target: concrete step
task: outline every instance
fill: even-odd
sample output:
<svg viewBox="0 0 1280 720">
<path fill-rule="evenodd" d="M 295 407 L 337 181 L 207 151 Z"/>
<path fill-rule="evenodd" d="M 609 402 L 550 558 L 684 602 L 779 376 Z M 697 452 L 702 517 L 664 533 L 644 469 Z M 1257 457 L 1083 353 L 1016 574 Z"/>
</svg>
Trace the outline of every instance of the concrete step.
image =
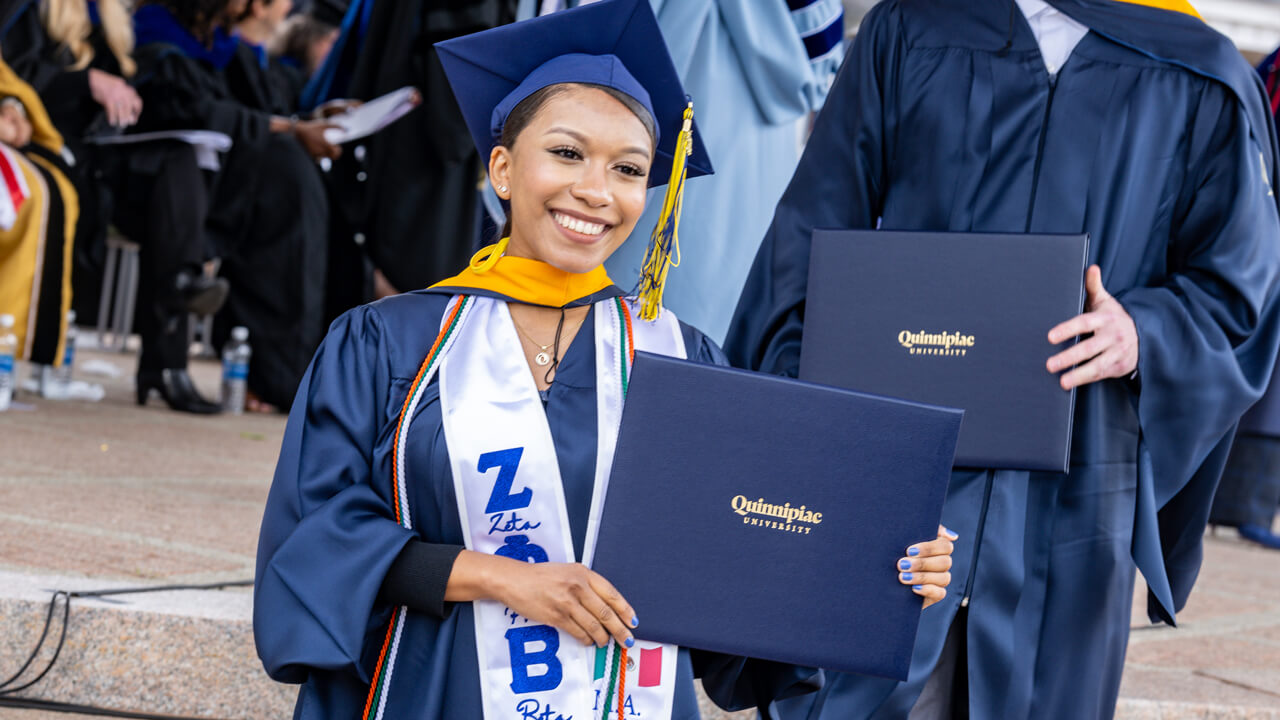
<svg viewBox="0 0 1280 720">
<path fill-rule="evenodd" d="M 72 599 L 65 643 L 54 666 L 42 680 L 16 697 L 86 705 L 117 710 L 229 720 L 243 718 L 286 718 L 291 715 L 297 688 L 272 682 L 263 672 L 252 645 L 251 595 L 246 588 L 219 590 L 183 590 Z M 14 673 L 39 641 L 54 590 L 83 591 L 137 587 L 138 583 L 0 572 L 0 678 Z M 1122 697 L 1116 715 L 1119 720 L 1280 720 L 1280 701 L 1269 707 Z M 59 600 L 47 640 L 23 680 L 32 678 L 52 660 L 62 626 L 63 604 Z M 75 715 L 0 708 L 0 718 L 19 720 L 52 720 Z M 1204 677 L 1204 685 L 1244 685 L 1238 689 L 1266 693 L 1256 672 L 1237 684 L 1230 678 Z M 705 720 L 749 720 L 754 712 L 726 713 L 700 697 Z"/>
<path fill-rule="evenodd" d="M 65 642 L 54 666 L 42 680 L 16 696 L 131 711 L 210 718 L 286 718 L 291 716 L 296 687 L 276 684 L 265 675 L 255 654 L 252 640 L 250 592 L 241 589 L 162 592 L 72 599 Z M 0 573 L 0 676 L 7 677 L 19 668 L 40 640 L 53 590 L 79 591 L 134 587 L 139 584 L 78 578 Z M 53 657 L 61 627 L 62 604 L 60 600 L 48 638 L 25 678 L 33 678 Z"/>
</svg>

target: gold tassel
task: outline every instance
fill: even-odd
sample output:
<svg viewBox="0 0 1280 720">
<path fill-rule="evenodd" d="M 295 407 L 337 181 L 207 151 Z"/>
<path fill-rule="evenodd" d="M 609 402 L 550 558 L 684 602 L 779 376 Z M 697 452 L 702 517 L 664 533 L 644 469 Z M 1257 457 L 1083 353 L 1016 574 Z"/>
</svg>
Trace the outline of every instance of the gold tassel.
<svg viewBox="0 0 1280 720">
<path fill-rule="evenodd" d="M 482 274 L 491 270 L 504 255 L 510 240 L 510 236 L 502 238 L 498 243 L 483 247 L 473 255 L 469 264 L 470 269 L 477 274 Z"/>
<path fill-rule="evenodd" d="M 689 102 L 683 116 L 683 124 L 677 140 L 670 180 L 668 184 L 662 209 L 656 226 L 652 234 L 642 267 L 638 296 L 641 303 L 640 318 L 647 321 L 656 320 L 661 308 L 665 282 L 669 268 L 680 266 L 678 227 L 682 208 L 684 183 L 687 176 L 687 160 L 692 151 L 692 134 L 693 104 Z"/>
</svg>

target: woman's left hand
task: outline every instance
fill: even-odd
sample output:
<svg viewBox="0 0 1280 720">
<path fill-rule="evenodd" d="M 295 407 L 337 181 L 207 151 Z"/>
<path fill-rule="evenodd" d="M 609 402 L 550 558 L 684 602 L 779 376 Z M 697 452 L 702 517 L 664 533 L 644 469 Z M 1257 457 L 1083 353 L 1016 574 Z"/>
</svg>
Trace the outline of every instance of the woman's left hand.
<svg viewBox="0 0 1280 720">
<path fill-rule="evenodd" d="M 136 124 L 142 111 L 143 103 L 136 90 L 125 79 L 90 67 L 88 74 L 88 80 L 92 98 L 102 106 L 110 125 L 120 128 L 128 127 Z"/>
<path fill-rule="evenodd" d="M 915 593 L 925 598 L 924 609 L 946 598 L 946 588 L 951 582 L 952 553 L 954 548 L 953 542 L 960 536 L 939 525 L 937 539 L 927 542 L 919 543 L 908 548 L 906 556 L 899 560 L 896 567 L 900 582 L 905 585 L 910 585 Z"/>
</svg>

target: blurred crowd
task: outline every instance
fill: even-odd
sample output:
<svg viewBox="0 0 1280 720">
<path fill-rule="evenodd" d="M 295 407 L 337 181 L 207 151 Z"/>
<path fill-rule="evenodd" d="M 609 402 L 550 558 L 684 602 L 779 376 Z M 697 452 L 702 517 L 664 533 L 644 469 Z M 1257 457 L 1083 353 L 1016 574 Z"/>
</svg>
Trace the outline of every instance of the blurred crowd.
<svg viewBox="0 0 1280 720">
<path fill-rule="evenodd" d="M 140 266 L 133 327 L 142 339 L 137 371 L 137 402 L 158 394 L 173 410 L 216 414 L 222 406 L 199 392 L 186 370 L 193 318 L 212 318 L 211 345 L 220 350 L 238 325 L 247 328 L 253 348 L 246 401 L 250 410 L 286 410 L 327 325 L 342 312 L 383 295 L 423 287 L 455 273 L 504 221 L 502 205 L 482 190 L 483 171 L 431 43 L 591 0 L 472 0 L 440 4 L 417 0 L 15 0 L 0 0 L 0 165 L 7 190 L 0 202 L 0 313 L 15 315 L 20 357 L 37 367 L 35 389 L 64 356 L 68 309 L 84 320 L 98 316 L 110 248 L 136 247 Z M 653 5 L 716 162 L 718 174 L 691 187 L 683 232 L 700 240 L 684 247 L 690 270 L 669 285 L 667 303 L 720 339 L 753 256 L 771 212 L 798 160 L 803 134 L 843 58 L 844 15 L 841 0 L 658 2 Z M 365 140 L 338 145 L 325 138 L 334 115 L 407 85 L 419 89 L 423 103 L 410 116 Z M 609 266 L 621 286 L 634 281 L 644 243 L 631 243 Z M 201 133 L 208 130 L 228 137 L 230 150 Z"/>
<path fill-rule="evenodd" d="M 0 311 L 14 315 L 20 356 L 36 365 L 36 390 L 45 394 L 47 369 L 63 362 L 69 309 L 88 319 L 97 315 L 109 236 L 121 237 L 138 249 L 136 327 L 143 341 L 137 374 L 139 403 L 155 390 L 176 410 L 213 413 L 220 405 L 199 395 L 186 372 L 189 317 L 212 316 L 214 345 L 224 343 L 232 326 L 247 325 L 262 340 L 254 387 L 256 403 L 285 405 L 324 328 L 324 281 L 329 207 L 318 160 L 336 158 L 341 149 L 325 140 L 323 113 L 302 113 L 297 98 L 336 37 L 342 8 L 319 5 L 296 14 L 290 0 L 157 0 L 132 7 L 124 0 L 8 0 L 0 5 L 0 131 L 7 212 L 0 219 Z M 207 141 L 210 136 L 183 137 L 185 130 L 213 131 L 228 136 L 230 149 Z"/>
</svg>

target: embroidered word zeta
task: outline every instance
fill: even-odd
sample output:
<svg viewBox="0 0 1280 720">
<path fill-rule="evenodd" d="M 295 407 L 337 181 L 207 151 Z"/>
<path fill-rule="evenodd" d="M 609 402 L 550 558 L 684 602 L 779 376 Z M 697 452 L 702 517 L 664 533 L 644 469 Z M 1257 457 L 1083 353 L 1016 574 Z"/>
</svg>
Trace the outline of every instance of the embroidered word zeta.
<svg viewBox="0 0 1280 720">
<path fill-rule="evenodd" d="M 768 503 L 762 498 L 752 501 L 740 494 L 731 499 L 731 509 L 742 518 L 744 525 L 759 526 L 789 532 L 809 534 L 814 526 L 822 522 L 822 513 L 810 510 L 804 505 L 793 507 L 789 502 L 779 505 Z M 764 518 L 778 518 L 773 520 Z"/>
<path fill-rule="evenodd" d="M 923 330 L 914 333 L 907 330 L 902 330 L 897 337 L 899 344 L 908 349 L 911 355 L 942 355 L 951 356 L 958 355 L 963 356 L 967 354 L 967 350 L 975 346 L 975 336 L 963 334 L 959 332 L 929 333 Z"/>
</svg>

